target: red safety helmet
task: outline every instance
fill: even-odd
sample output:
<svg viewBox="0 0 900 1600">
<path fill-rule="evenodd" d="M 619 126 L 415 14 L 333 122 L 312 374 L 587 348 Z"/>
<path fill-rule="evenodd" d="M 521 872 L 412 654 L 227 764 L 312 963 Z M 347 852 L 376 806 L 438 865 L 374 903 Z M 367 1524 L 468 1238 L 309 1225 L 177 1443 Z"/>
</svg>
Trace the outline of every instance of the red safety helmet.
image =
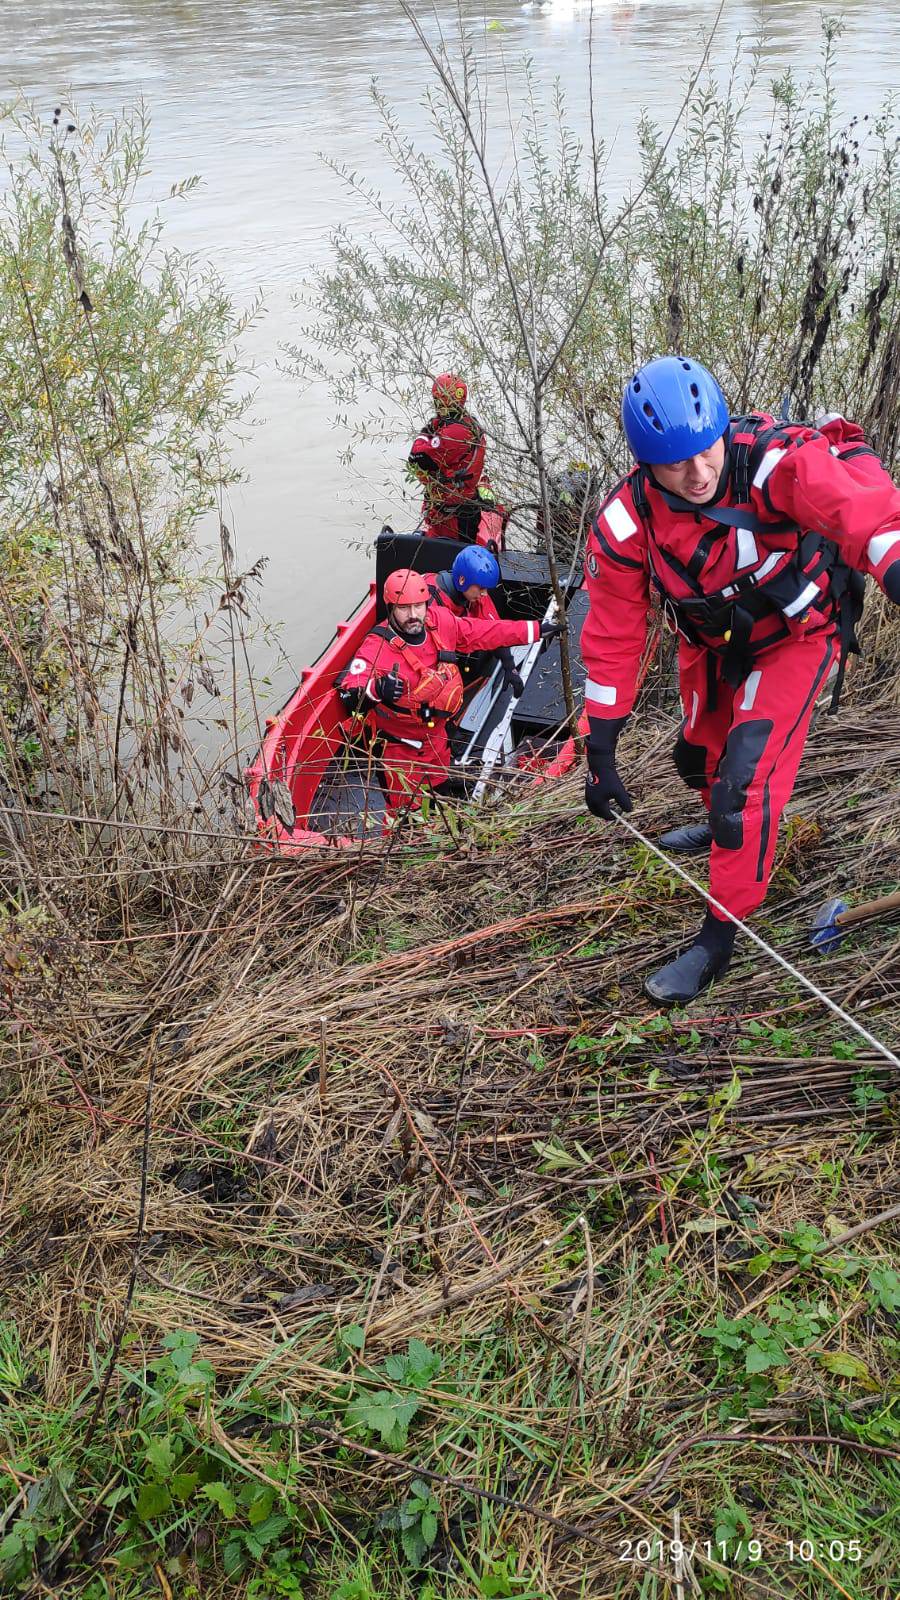
<svg viewBox="0 0 900 1600">
<path fill-rule="evenodd" d="M 390 573 L 384 583 L 383 595 L 385 605 L 411 605 L 430 601 L 430 591 L 422 576 L 410 568 L 401 568 Z"/>
<path fill-rule="evenodd" d="M 437 376 L 432 385 L 432 395 L 438 413 L 461 409 L 467 399 L 467 384 L 455 373 L 445 373 Z"/>
</svg>

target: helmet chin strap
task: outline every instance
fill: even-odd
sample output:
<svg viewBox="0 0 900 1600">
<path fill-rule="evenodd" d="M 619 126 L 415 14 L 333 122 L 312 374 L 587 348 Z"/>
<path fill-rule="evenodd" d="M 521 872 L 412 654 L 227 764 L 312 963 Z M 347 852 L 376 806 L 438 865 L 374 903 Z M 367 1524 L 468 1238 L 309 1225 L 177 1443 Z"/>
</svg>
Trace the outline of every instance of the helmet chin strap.
<svg viewBox="0 0 900 1600">
<path fill-rule="evenodd" d="M 728 487 L 731 469 L 730 449 L 731 441 L 731 429 L 730 424 L 724 431 L 725 452 L 723 466 L 713 493 L 707 500 L 696 504 L 685 502 L 685 509 L 702 510 L 703 505 L 712 505 L 717 503 L 725 493 Z M 642 463 L 643 468 L 656 488 L 665 495 L 671 495 L 672 491 L 665 489 L 663 485 L 659 483 L 655 475 L 652 463 Z"/>
</svg>

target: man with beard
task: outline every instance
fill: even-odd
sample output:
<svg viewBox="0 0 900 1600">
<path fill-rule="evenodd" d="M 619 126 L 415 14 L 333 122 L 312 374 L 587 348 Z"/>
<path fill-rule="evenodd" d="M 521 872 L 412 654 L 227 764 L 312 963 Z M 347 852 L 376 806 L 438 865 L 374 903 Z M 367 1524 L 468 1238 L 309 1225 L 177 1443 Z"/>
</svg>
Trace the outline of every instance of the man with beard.
<svg viewBox="0 0 900 1600">
<path fill-rule="evenodd" d="M 382 756 L 388 802 L 392 809 L 416 805 L 424 787 L 440 794 L 446 787 L 450 763 L 447 722 L 462 706 L 463 686 L 456 654 L 526 644 L 559 635 L 566 624 L 533 620 L 513 621 L 457 616 L 448 609 L 434 604 L 423 576 L 406 567 L 390 574 L 383 587 L 387 618 L 368 633 L 355 657 L 337 680 L 338 692 L 347 708 L 357 713 L 371 712 L 383 741 Z"/>
</svg>

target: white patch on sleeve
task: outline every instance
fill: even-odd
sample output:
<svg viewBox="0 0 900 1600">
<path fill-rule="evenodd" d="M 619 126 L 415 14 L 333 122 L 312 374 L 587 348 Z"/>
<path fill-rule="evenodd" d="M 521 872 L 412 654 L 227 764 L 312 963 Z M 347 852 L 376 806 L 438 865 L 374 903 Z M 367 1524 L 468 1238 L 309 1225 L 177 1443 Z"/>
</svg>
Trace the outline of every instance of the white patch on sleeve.
<svg viewBox="0 0 900 1600">
<path fill-rule="evenodd" d="M 867 549 L 867 557 L 874 568 L 880 565 L 888 551 L 895 545 L 900 545 L 900 531 L 892 531 L 874 536 L 869 542 Z M 895 558 L 900 558 L 900 549 L 898 549 Z"/>
<path fill-rule="evenodd" d="M 819 587 L 815 582 L 810 582 L 792 602 L 783 608 L 785 616 L 792 617 L 804 611 L 820 595 Z"/>
<path fill-rule="evenodd" d="M 761 488 L 768 478 L 772 471 L 784 454 L 784 450 L 776 446 L 766 451 L 752 481 L 754 487 Z"/>
<path fill-rule="evenodd" d="M 616 499 L 603 511 L 602 516 L 614 538 L 618 543 L 622 543 L 633 535 L 637 530 L 637 525 L 624 504 L 621 500 Z"/>
<path fill-rule="evenodd" d="M 610 706 L 615 704 L 617 699 L 617 692 L 615 686 L 602 684 L 587 678 L 585 685 L 585 699 L 590 700 L 597 704 Z"/>
<path fill-rule="evenodd" d="M 368 664 L 363 658 L 357 657 L 352 660 L 347 670 L 350 674 L 357 675 L 367 670 Z"/>
<path fill-rule="evenodd" d="M 441 439 L 439 435 L 435 435 L 431 437 L 430 443 L 432 448 L 436 450 L 441 446 Z"/>
<path fill-rule="evenodd" d="M 699 708 L 699 695 L 697 691 L 692 691 L 692 699 L 691 710 L 688 722 L 688 726 L 692 731 L 695 726 Z"/>
<path fill-rule="evenodd" d="M 761 669 L 750 672 L 745 681 L 744 692 L 739 708 L 742 711 L 751 711 L 754 707 L 757 694 L 762 675 Z"/>
<path fill-rule="evenodd" d="M 743 570 L 754 564 L 758 559 L 758 549 L 752 531 L 737 527 L 737 570 Z"/>
<path fill-rule="evenodd" d="M 533 621 L 529 621 L 527 625 L 529 629 L 527 643 L 530 644 L 536 642 L 540 637 L 540 623 Z"/>
</svg>

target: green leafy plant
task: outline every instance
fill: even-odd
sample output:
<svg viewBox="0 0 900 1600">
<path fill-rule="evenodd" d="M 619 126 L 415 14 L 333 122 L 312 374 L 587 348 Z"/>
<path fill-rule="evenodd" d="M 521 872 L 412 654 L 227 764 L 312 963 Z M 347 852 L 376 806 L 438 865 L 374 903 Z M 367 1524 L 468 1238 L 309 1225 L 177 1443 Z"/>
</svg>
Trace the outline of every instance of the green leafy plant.
<svg viewBox="0 0 900 1600">
<path fill-rule="evenodd" d="M 409 1341 L 406 1353 L 388 1356 L 381 1367 L 366 1376 L 387 1378 L 398 1387 L 394 1390 L 382 1389 L 364 1392 L 348 1404 L 344 1413 L 344 1425 L 348 1433 L 364 1436 L 376 1435 L 387 1449 L 396 1450 L 406 1445 L 411 1424 L 421 1407 L 417 1394 L 435 1379 L 440 1370 L 440 1357 L 420 1340 L 414 1338 Z"/>
<path fill-rule="evenodd" d="M 400 1506 L 385 1512 L 380 1519 L 381 1527 L 399 1532 L 401 1545 L 406 1558 L 413 1567 L 420 1567 L 436 1541 L 438 1531 L 439 1505 L 428 1483 L 420 1478 L 415 1478 L 411 1485 L 412 1493 Z"/>
</svg>

